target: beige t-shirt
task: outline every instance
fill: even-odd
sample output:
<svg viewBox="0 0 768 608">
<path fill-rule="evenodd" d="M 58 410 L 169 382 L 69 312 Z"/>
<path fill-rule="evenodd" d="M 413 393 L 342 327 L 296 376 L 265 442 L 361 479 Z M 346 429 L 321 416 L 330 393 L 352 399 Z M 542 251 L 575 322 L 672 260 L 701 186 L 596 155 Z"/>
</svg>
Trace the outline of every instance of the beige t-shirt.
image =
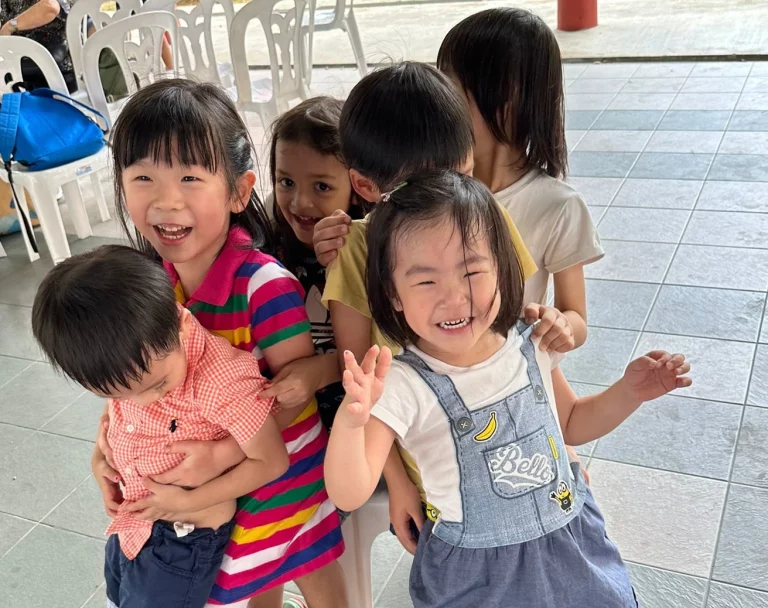
<svg viewBox="0 0 768 608">
<path fill-rule="evenodd" d="M 549 176 L 540 170 L 532 170 L 517 182 L 505 189 L 495 194 L 496 199 L 508 211 L 539 271 L 526 281 L 524 303 L 537 302 L 547 304 L 547 290 L 551 275 L 577 265 L 584 265 L 600 260 L 605 254 L 590 214 L 581 195 L 567 183 Z"/>
</svg>

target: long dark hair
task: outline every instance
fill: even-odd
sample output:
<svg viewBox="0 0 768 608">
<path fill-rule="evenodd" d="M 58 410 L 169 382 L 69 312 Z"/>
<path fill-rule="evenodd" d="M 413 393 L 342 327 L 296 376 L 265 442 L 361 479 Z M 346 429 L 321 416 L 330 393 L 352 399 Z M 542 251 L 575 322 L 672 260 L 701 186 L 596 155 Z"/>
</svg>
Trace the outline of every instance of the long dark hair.
<svg viewBox="0 0 768 608">
<path fill-rule="evenodd" d="M 454 169 L 464 164 L 472 151 L 474 142 L 471 119 L 467 105 L 444 74 L 427 64 L 415 62 L 402 62 L 372 72 L 359 81 L 350 93 L 344 105 L 339 125 L 343 154 L 348 166 L 373 181 L 381 192 L 389 191 L 406 176 L 425 170 Z"/>
<path fill-rule="evenodd" d="M 150 84 L 133 95 L 122 110 L 113 130 L 114 187 L 118 218 L 133 245 L 142 251 L 156 253 L 149 242 L 137 230 L 131 234 L 122 181 L 123 171 L 140 160 L 149 159 L 156 163 L 198 165 L 213 173 L 222 170 L 231 196 L 237 194 L 237 179 L 255 166 L 254 147 L 247 128 L 234 104 L 224 91 L 216 85 L 181 79 L 167 79 Z M 276 245 L 271 223 L 265 208 L 256 192 L 252 189 L 248 203 L 242 212 L 230 214 L 230 225 L 242 226 L 252 238 L 252 246 L 274 255 Z"/>
<path fill-rule="evenodd" d="M 403 313 L 396 310 L 392 304 L 398 300 L 393 277 L 395 266 L 395 250 L 398 239 L 414 230 L 438 224 L 447 217 L 457 229 L 464 244 L 470 244 L 482 235 L 487 238 L 498 276 L 497 292 L 500 298 L 500 308 L 490 330 L 505 336 L 521 315 L 524 289 L 522 269 L 499 206 L 491 192 L 479 181 L 454 171 L 439 171 L 419 174 L 408 178 L 405 185 L 393 191 L 386 202 L 378 205 L 371 214 L 367 231 L 368 260 L 366 274 L 368 297 L 373 319 L 385 337 L 403 347 L 415 342 L 418 337 L 408 325 Z"/>
<path fill-rule="evenodd" d="M 437 65 L 439 69 L 457 80 L 466 93 L 472 97 L 494 138 L 525 153 L 522 169 L 540 168 L 552 177 L 565 178 L 567 171 L 567 150 L 565 141 L 563 76 L 560 50 L 554 34 L 541 18 L 526 10 L 506 7 L 485 10 L 469 16 L 451 29 L 444 39 L 438 52 Z"/>
<path fill-rule="evenodd" d="M 320 96 L 305 101 L 280 116 L 272 125 L 270 144 L 270 174 L 273 192 L 276 186 L 276 151 L 278 140 L 304 144 L 322 155 L 332 155 L 343 164 L 339 131 L 339 122 L 344 102 L 330 97 Z M 291 227 L 285 219 L 273 194 L 273 213 L 275 228 L 278 240 L 278 258 L 293 273 L 308 255 L 307 247 L 299 241 Z M 348 213 L 353 219 L 362 219 L 371 207 L 368 203 L 359 200 L 353 190 Z"/>
</svg>

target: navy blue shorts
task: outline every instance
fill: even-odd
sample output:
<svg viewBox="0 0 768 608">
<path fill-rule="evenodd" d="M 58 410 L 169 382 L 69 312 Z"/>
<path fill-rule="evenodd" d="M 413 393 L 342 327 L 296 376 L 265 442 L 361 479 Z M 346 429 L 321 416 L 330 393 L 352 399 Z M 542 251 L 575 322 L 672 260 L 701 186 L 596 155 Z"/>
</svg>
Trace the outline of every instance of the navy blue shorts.
<svg viewBox="0 0 768 608">
<path fill-rule="evenodd" d="M 164 522 L 154 522 L 151 537 L 134 560 L 127 559 L 121 550 L 118 535 L 111 535 L 106 543 L 105 575 L 107 597 L 117 608 L 203 608 L 208 598 L 220 566 L 234 525 L 234 520 L 216 530 L 209 528 L 196 529 L 186 536 L 178 538 L 171 524 Z"/>
</svg>

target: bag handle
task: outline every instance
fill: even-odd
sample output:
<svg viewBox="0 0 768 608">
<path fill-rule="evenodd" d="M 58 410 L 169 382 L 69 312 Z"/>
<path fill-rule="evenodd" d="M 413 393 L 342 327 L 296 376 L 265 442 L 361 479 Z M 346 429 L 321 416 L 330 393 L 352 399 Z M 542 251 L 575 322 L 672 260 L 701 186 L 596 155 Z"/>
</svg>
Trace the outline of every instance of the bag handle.
<svg viewBox="0 0 768 608">
<path fill-rule="evenodd" d="M 5 163 L 11 162 L 15 146 L 17 132 L 20 113 L 21 97 L 22 93 L 7 93 L 2 96 L 2 104 L 0 107 L 0 155 Z"/>
<path fill-rule="evenodd" d="M 86 111 L 94 115 L 102 120 L 104 125 L 108 125 L 107 119 L 97 110 L 77 100 L 62 93 L 46 88 L 36 88 L 29 94 L 39 97 L 43 97 L 53 99 L 67 103 Z M 94 121 L 103 133 L 107 133 L 108 129 L 102 127 L 99 123 Z"/>
<path fill-rule="evenodd" d="M 2 104 L 0 108 L 0 155 L 4 163 L 12 193 L 18 212 L 22 219 L 27 236 L 34 252 L 39 253 L 38 247 L 30 219 L 25 214 L 16 191 L 12 173 L 12 158 L 15 147 L 20 112 L 21 98 L 24 93 L 7 93 L 2 96 Z"/>
</svg>

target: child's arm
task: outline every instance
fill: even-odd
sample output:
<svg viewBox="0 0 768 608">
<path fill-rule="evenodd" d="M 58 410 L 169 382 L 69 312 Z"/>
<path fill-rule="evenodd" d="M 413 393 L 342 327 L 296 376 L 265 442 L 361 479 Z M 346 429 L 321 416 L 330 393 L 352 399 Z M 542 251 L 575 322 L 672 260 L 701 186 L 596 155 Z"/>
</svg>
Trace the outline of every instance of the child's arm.
<svg viewBox="0 0 768 608">
<path fill-rule="evenodd" d="M 267 416 L 258 432 L 240 447 L 247 458 L 230 471 L 197 488 L 187 489 L 177 486 L 159 484 L 146 477 L 143 481 L 144 486 L 152 492 L 151 496 L 137 501 L 127 506 L 126 510 L 136 513 L 139 518 L 150 520 L 167 519 L 175 513 L 190 513 L 206 509 L 220 503 L 236 499 L 278 478 L 288 470 L 289 458 L 275 419 L 271 416 Z"/>
<path fill-rule="evenodd" d="M 555 308 L 562 312 L 567 318 L 571 328 L 573 337 L 573 345 L 571 349 L 579 348 L 587 339 L 587 314 L 586 291 L 583 266 L 579 264 L 554 274 L 554 302 Z M 567 352 L 562 349 L 557 352 Z"/>
<path fill-rule="evenodd" d="M 345 354 L 346 369 L 343 379 L 346 396 L 339 409 L 331 434 L 325 460 L 325 480 L 328 493 L 333 503 L 343 510 L 352 511 L 363 505 L 370 497 L 379 481 L 384 466 L 395 438 L 395 432 L 388 426 L 376 418 L 370 416 L 370 411 L 381 392 L 381 386 L 391 364 L 391 352 L 386 347 L 378 358 L 379 348 L 374 346 L 368 352 L 359 367 L 350 351 Z"/>
<path fill-rule="evenodd" d="M 635 411 L 643 402 L 653 400 L 678 388 L 690 386 L 693 380 L 686 375 L 691 369 L 683 354 L 672 355 L 664 351 L 653 351 L 629 363 L 621 379 L 603 392 L 578 399 L 558 366 L 551 371 L 557 409 L 565 443 L 569 445 L 580 445 L 601 437 L 615 429 Z"/>
</svg>

